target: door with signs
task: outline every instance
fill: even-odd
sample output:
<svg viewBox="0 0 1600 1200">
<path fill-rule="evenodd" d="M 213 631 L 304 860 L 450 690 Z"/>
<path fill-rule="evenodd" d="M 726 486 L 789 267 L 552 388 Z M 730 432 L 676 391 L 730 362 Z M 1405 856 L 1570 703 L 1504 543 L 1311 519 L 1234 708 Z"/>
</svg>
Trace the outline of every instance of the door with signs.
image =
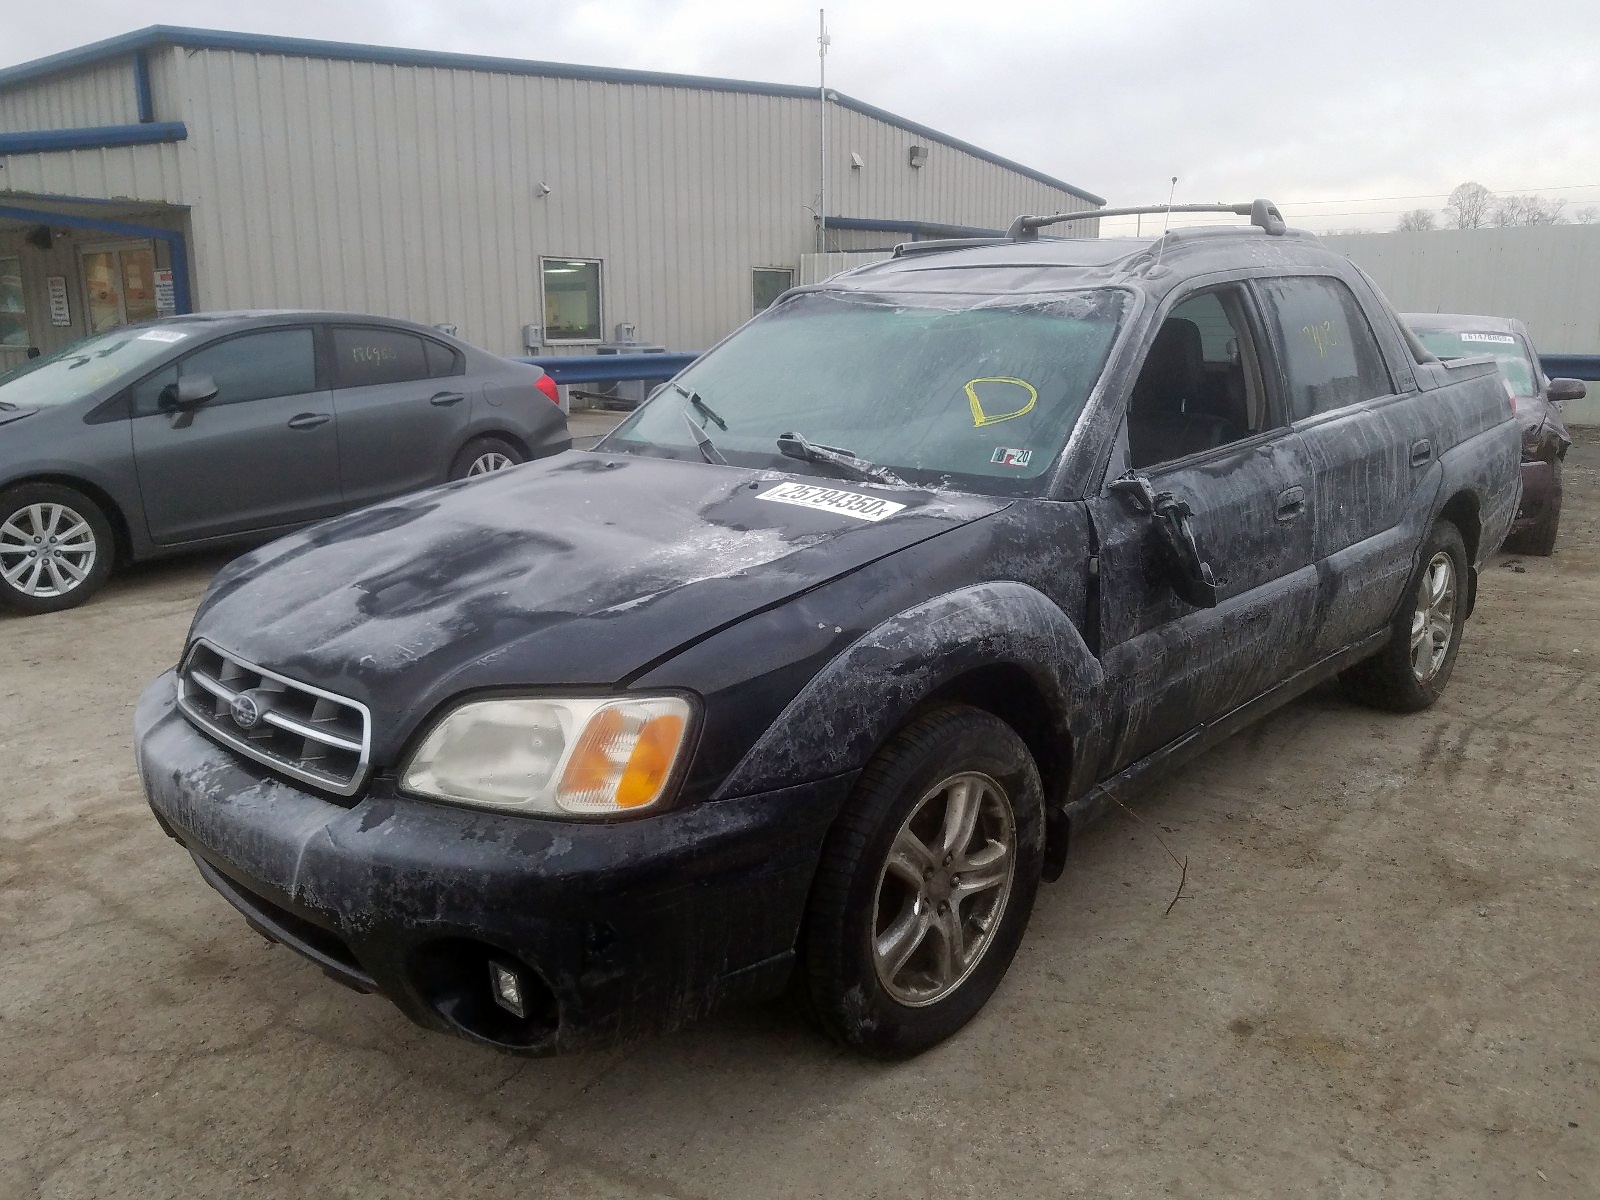
<svg viewBox="0 0 1600 1200">
<path fill-rule="evenodd" d="M 150 535 L 157 543 L 172 544 L 222 535 L 293 525 L 342 511 L 338 469 L 337 434 L 329 391 L 319 385 L 312 327 L 291 327 L 252 332 L 214 341 L 132 386 L 130 393 L 135 460 Z M 217 394 L 189 412 L 175 406 L 179 381 L 209 379 Z M 140 336 L 183 336 L 157 327 Z"/>
<path fill-rule="evenodd" d="M 159 315 L 156 266 L 153 244 L 148 241 L 86 249 L 81 257 L 86 303 L 91 333 L 154 319 Z"/>
<path fill-rule="evenodd" d="M 1306 634 L 1316 594 L 1307 470 L 1302 448 L 1288 426 L 1280 395 L 1263 366 L 1259 319 L 1242 284 L 1230 284 L 1189 293 L 1168 309 L 1128 397 L 1125 424 L 1103 492 L 1089 503 L 1099 542 L 1100 642 L 1117 739 L 1107 771 L 1120 770 L 1276 685 L 1306 663 Z"/>
<path fill-rule="evenodd" d="M 1316 529 L 1314 556 L 1322 566 L 1324 594 L 1312 648 L 1320 655 L 1335 652 L 1384 626 L 1411 570 L 1417 534 L 1402 527 L 1417 490 L 1438 457 L 1430 439 L 1430 401 L 1396 385 L 1396 372 L 1408 371 L 1397 354 L 1386 358 L 1378 336 L 1348 284 L 1334 276 L 1291 276 L 1257 281 L 1276 373 L 1286 398 L 1290 420 L 1307 453 Z"/>
</svg>

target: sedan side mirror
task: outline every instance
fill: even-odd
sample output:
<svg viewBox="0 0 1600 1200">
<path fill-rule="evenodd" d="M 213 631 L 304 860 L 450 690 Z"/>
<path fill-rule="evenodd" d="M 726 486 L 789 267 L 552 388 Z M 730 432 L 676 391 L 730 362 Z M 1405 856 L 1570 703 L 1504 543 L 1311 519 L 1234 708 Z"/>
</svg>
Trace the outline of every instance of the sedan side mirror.
<svg viewBox="0 0 1600 1200">
<path fill-rule="evenodd" d="M 1582 399 L 1587 395 L 1586 383 L 1581 380 L 1569 378 L 1550 379 L 1547 389 L 1547 399 L 1554 403 L 1559 403 Z"/>
<path fill-rule="evenodd" d="M 191 411 L 215 398 L 219 390 L 212 377 L 208 375 L 182 377 L 171 394 L 173 407 L 180 411 Z"/>
</svg>

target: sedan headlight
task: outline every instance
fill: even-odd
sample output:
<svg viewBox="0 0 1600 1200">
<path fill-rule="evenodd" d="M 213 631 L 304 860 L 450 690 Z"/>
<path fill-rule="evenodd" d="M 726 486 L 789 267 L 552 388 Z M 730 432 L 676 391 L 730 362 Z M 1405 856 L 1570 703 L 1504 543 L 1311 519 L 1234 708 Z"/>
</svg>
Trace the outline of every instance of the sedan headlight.
<svg viewBox="0 0 1600 1200">
<path fill-rule="evenodd" d="M 400 787 L 409 793 L 450 802 L 518 812 L 574 817 L 606 817 L 646 811 L 663 799 L 685 745 L 692 715 L 691 703 L 682 696 L 642 696 L 638 697 L 579 699 L 509 698 L 468 702 L 449 712 L 432 727 L 403 770 Z"/>
</svg>

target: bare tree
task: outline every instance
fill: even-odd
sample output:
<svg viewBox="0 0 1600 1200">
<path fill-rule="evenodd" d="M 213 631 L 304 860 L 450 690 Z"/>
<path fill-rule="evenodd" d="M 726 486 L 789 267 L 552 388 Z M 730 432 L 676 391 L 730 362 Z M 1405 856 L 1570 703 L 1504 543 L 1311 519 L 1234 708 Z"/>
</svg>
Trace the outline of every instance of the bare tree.
<svg viewBox="0 0 1600 1200">
<path fill-rule="evenodd" d="M 1433 231 L 1436 227 L 1435 215 L 1431 209 L 1417 208 L 1401 214 L 1395 230 L 1402 232 L 1415 231 Z"/>
<path fill-rule="evenodd" d="M 1489 224 L 1494 203 L 1493 194 L 1482 184 L 1470 181 L 1458 185 L 1450 194 L 1445 212 L 1447 218 L 1456 229 L 1479 228 Z"/>
<path fill-rule="evenodd" d="M 1496 201 L 1491 216 L 1494 225 L 1504 227 L 1560 224 L 1564 222 L 1565 201 L 1547 199 L 1534 195 L 1507 195 Z"/>
<path fill-rule="evenodd" d="M 1600 206 L 1589 205 L 1574 211 L 1572 219 L 1575 223 L 1587 225 L 1600 221 Z"/>
</svg>

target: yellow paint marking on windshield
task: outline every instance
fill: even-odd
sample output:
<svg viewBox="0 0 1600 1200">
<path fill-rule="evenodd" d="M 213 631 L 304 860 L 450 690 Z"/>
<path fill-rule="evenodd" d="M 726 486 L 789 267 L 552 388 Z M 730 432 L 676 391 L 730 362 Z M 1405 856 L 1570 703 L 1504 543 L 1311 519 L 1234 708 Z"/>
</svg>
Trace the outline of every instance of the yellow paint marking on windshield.
<svg viewBox="0 0 1600 1200">
<path fill-rule="evenodd" d="M 1025 381 L 1011 378 L 991 377 L 970 380 L 964 386 L 974 420 L 975 429 L 1023 416 L 1035 407 L 1038 397 L 1037 390 Z M 985 409 L 977 393 L 978 384 L 992 384 L 1009 385 L 1023 390 L 1027 395 L 1027 400 L 1022 406 L 1011 411 L 992 413 Z"/>
</svg>

